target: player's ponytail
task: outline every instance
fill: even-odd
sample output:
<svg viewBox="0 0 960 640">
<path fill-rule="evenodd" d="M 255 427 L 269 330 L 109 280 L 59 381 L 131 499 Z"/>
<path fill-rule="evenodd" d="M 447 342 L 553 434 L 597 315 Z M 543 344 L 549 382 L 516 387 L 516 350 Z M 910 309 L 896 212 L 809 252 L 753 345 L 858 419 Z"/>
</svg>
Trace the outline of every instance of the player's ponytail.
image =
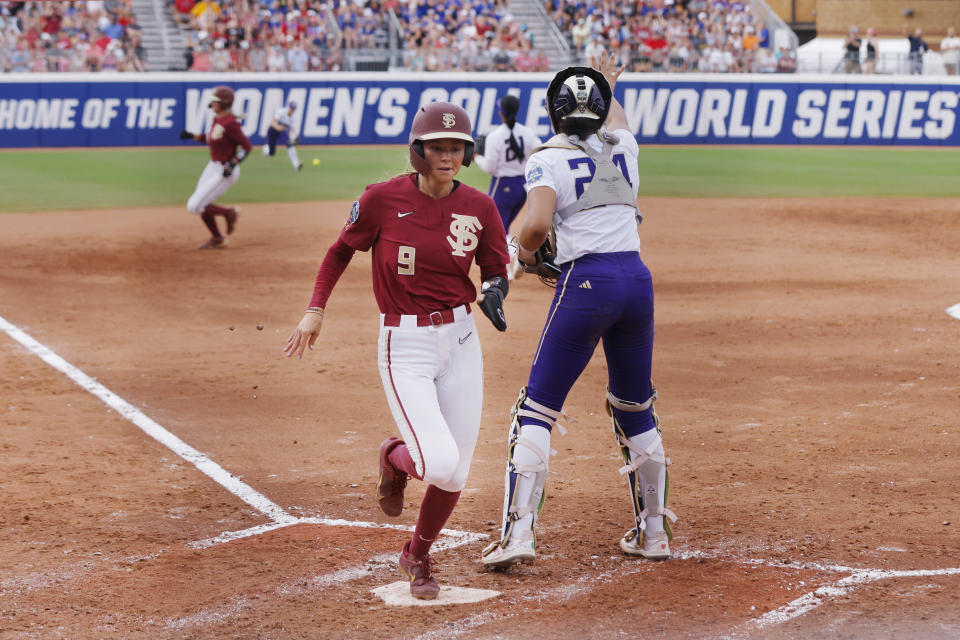
<svg viewBox="0 0 960 640">
<path fill-rule="evenodd" d="M 515 137 L 513 132 L 520 105 L 519 99 L 515 96 L 509 94 L 504 96 L 498 101 L 499 105 L 500 113 L 504 123 L 510 131 L 510 135 L 508 144 L 511 150 L 520 161 L 524 156 L 523 151 Z"/>
<path fill-rule="evenodd" d="M 524 158 L 523 150 L 520 146 L 513 133 L 511 125 L 510 130 L 510 135 L 508 143 L 510 148 L 513 152 L 518 160 L 523 160 Z"/>
</svg>

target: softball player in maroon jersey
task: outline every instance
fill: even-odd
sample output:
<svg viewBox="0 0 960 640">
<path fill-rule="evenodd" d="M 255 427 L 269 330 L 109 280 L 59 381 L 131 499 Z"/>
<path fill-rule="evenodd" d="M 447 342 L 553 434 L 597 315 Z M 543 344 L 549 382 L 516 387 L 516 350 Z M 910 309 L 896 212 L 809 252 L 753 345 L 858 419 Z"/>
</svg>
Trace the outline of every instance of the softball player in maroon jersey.
<svg viewBox="0 0 960 640">
<path fill-rule="evenodd" d="M 212 235 L 210 239 L 200 245 L 200 249 L 221 248 L 226 247 L 226 238 L 220 233 L 215 216 L 225 217 L 227 236 L 233 232 L 238 218 L 238 209 L 214 204 L 215 200 L 226 193 L 239 179 L 238 165 L 250 151 L 252 146 L 231 110 L 234 99 L 234 91 L 227 86 L 219 86 L 214 89 L 210 104 L 216 115 L 209 134 L 194 134 L 185 130 L 180 133 L 180 139 L 192 139 L 209 145 L 211 159 L 206 166 L 187 204 L 188 210 L 200 216 Z"/>
<path fill-rule="evenodd" d="M 379 367 L 388 403 L 402 438 L 387 438 L 380 447 L 378 493 L 380 507 L 390 517 L 402 514 L 404 489 L 409 475 L 428 483 L 412 538 L 404 547 L 399 559 L 400 573 L 409 579 L 413 597 L 435 599 L 440 589 L 433 575 L 429 549 L 451 514 L 467 479 L 480 425 L 482 398 L 482 355 L 470 303 L 476 301 L 497 329 L 506 330 L 502 304 L 508 290 L 505 231 L 492 198 L 454 179 L 461 167 L 470 163 L 475 148 L 469 117 L 461 107 L 446 103 L 433 103 L 421 107 L 414 119 L 409 137 L 410 157 L 415 172 L 369 186 L 354 205 L 338 240 L 328 250 L 318 273 L 310 306 L 284 348 L 286 355 L 299 357 L 317 341 L 328 296 L 356 250 L 372 250 L 373 290 L 380 310 Z M 479 264 L 483 286 L 479 298 L 469 274 L 473 262 Z"/>
</svg>

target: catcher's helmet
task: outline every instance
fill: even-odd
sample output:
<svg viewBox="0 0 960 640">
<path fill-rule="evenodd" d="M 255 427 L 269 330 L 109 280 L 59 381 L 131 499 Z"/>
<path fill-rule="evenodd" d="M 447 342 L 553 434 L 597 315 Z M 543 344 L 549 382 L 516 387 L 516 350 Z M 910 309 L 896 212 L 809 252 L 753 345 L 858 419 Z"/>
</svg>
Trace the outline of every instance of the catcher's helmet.
<svg viewBox="0 0 960 640">
<path fill-rule="evenodd" d="M 588 67 L 569 67 L 557 73 L 547 89 L 547 103 L 552 124 L 555 131 L 560 132 L 560 121 L 567 118 L 580 118 L 598 120 L 598 128 L 606 119 L 612 99 L 612 92 L 606 79 L 600 72 Z"/>
<path fill-rule="evenodd" d="M 413 121 L 409 137 L 410 160 L 414 170 L 421 174 L 430 173 L 430 168 L 425 159 L 422 142 L 429 140 L 450 139 L 462 140 L 466 143 L 462 165 L 469 166 L 474 153 L 475 144 L 472 134 L 472 126 L 469 116 L 463 108 L 454 104 L 442 102 L 435 102 L 420 107 Z"/>
<path fill-rule="evenodd" d="M 225 108 L 229 109 L 232 105 L 234 101 L 234 91 L 228 86 L 221 85 L 214 88 L 212 98 L 211 96 L 210 103 L 219 102 Z"/>
</svg>

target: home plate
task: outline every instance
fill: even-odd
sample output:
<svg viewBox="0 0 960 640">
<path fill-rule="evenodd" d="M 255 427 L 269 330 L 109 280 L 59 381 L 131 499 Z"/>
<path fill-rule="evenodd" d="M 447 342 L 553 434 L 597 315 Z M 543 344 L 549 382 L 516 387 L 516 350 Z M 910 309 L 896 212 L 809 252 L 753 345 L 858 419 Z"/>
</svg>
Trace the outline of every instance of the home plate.
<svg viewBox="0 0 960 640">
<path fill-rule="evenodd" d="M 947 314 L 959 320 L 960 320 L 960 302 L 950 307 L 945 310 Z"/>
<path fill-rule="evenodd" d="M 442 586 L 438 598 L 431 600 L 423 600 L 415 598 L 410 594 L 410 587 L 408 582 L 399 581 L 373 589 L 372 593 L 380 597 L 387 605 L 396 606 L 431 606 L 475 603 L 499 596 L 500 592 L 493 590 L 480 589 L 452 586 Z"/>
</svg>

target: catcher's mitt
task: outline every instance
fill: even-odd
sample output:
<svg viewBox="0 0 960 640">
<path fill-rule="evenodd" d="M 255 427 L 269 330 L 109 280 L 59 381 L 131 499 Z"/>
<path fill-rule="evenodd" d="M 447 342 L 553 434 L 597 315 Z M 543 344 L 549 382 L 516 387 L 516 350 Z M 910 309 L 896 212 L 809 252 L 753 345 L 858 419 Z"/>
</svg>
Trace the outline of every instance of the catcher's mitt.
<svg viewBox="0 0 960 640">
<path fill-rule="evenodd" d="M 544 284 L 553 287 L 555 286 L 562 270 L 555 263 L 556 253 L 550 235 L 548 235 L 542 244 L 534 254 L 535 261 L 531 264 L 527 264 L 520 261 L 523 266 L 526 273 L 531 273 L 537 275 Z"/>
<path fill-rule="evenodd" d="M 475 140 L 475 154 L 480 155 L 484 155 L 485 150 L 485 146 L 486 134 L 478 135 Z"/>
</svg>

